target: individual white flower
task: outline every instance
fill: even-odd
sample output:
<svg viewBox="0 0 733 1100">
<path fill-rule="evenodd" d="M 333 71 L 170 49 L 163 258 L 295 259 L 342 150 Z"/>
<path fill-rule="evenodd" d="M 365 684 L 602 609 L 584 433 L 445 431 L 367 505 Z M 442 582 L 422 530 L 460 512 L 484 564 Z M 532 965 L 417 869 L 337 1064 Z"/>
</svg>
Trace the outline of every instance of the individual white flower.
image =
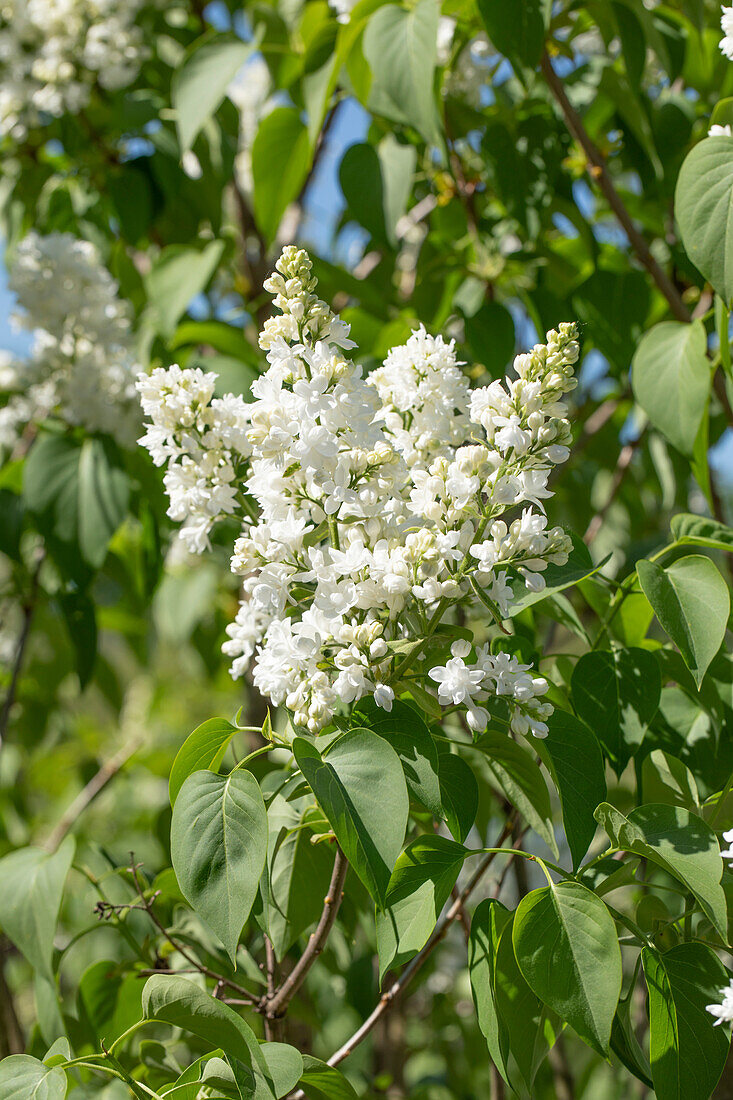
<svg viewBox="0 0 733 1100">
<path fill-rule="evenodd" d="M 391 711 L 394 698 L 394 690 L 388 685 L 377 683 L 374 690 L 374 698 L 375 702 L 378 706 L 386 711 Z"/>
<path fill-rule="evenodd" d="M 721 1003 L 710 1004 L 706 1006 L 706 1011 L 716 1018 L 713 1026 L 719 1026 L 720 1024 L 733 1022 L 733 980 L 731 980 L 728 986 L 720 990 Z"/>
<path fill-rule="evenodd" d="M 721 852 L 721 857 L 733 861 L 733 829 L 723 832 L 722 837 L 730 847 L 726 850 Z"/>
<path fill-rule="evenodd" d="M 708 131 L 708 136 L 725 136 L 729 137 L 733 135 L 730 124 L 718 125 L 720 124 L 712 124 Z"/>
</svg>

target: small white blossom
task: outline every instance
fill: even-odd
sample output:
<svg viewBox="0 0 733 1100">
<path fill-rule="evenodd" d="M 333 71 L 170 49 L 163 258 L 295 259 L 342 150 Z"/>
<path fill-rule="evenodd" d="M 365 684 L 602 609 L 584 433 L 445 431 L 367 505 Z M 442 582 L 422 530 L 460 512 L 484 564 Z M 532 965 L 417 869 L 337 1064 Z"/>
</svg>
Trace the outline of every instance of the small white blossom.
<svg viewBox="0 0 733 1100">
<path fill-rule="evenodd" d="M 728 986 L 720 990 L 721 1003 L 717 1004 L 711 1004 L 706 1006 L 706 1011 L 716 1017 L 714 1026 L 719 1026 L 720 1024 L 733 1022 L 733 979 Z"/>
<path fill-rule="evenodd" d="M 733 6 L 721 6 L 721 26 L 724 36 L 720 41 L 719 46 L 720 50 L 729 60 L 733 60 Z"/>
</svg>

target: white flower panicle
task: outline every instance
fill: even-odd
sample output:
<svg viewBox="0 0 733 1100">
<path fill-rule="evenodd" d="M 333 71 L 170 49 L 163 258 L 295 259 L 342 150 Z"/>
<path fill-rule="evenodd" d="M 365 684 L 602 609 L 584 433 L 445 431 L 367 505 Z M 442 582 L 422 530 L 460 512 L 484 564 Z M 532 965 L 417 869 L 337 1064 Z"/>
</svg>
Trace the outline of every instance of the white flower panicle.
<svg viewBox="0 0 733 1100">
<path fill-rule="evenodd" d="M 30 356 L 24 360 L 5 357 L 0 367 L 0 439 L 0 448 L 12 448 L 27 424 L 54 413 L 69 423 L 113 435 L 120 443 L 132 443 L 139 429 L 140 415 L 133 384 L 139 368 L 134 359 L 130 306 L 118 296 L 118 285 L 105 268 L 94 245 L 67 234 L 55 233 L 44 237 L 32 232 L 19 243 L 10 270 L 10 287 L 17 297 L 19 309 L 13 323 L 34 333 Z"/>
<path fill-rule="evenodd" d="M 171 518 L 181 523 L 180 537 L 191 552 L 200 553 L 209 547 L 209 532 L 219 518 L 236 513 L 241 501 L 239 486 L 244 472 L 242 462 L 251 452 L 246 433 L 249 422 L 249 408 L 241 398 L 230 394 L 222 398 L 213 397 L 216 375 L 196 368 L 185 370 L 173 365 L 170 369 L 157 368 L 151 375 L 139 373 L 137 385 L 143 412 L 152 418 L 145 435 L 140 441 L 149 451 L 156 465 L 169 464 L 164 479 L 170 502 L 168 513 Z"/>
<path fill-rule="evenodd" d="M 237 677 L 251 666 L 255 685 L 274 703 L 289 708 L 296 724 L 317 733 L 339 711 L 369 694 L 385 710 L 415 682 L 434 691 L 440 704 L 466 708 L 472 729 L 484 729 L 497 698 L 508 704 L 512 730 L 544 737 L 551 708 L 543 699 L 549 685 L 514 657 L 457 641 L 446 664 L 430 665 L 437 634 L 444 638 L 457 605 L 499 619 L 509 613 L 515 582 L 540 591 L 547 564 L 566 562 L 571 542 L 560 528 L 549 529 L 542 508 L 551 467 L 567 458 L 570 433 L 562 398 L 575 385 L 571 369 L 579 356 L 574 325 L 565 325 L 515 363 L 517 377 L 472 392 L 451 344 L 420 328 L 369 377 L 344 353 L 354 346 L 347 327 L 317 295 L 311 262 L 305 252 L 286 247 L 266 285 L 281 313 L 265 323 L 260 339 L 269 367 L 252 385 L 253 402 L 213 397 L 213 376 L 176 367 L 155 372 L 138 383 L 149 425 L 142 441 L 158 464 L 168 463 L 166 478 L 171 508 L 191 549 L 204 550 L 216 518 L 233 514 L 243 522 L 230 565 L 242 580 L 243 600 L 224 647 Z"/>
<path fill-rule="evenodd" d="M 28 130 L 51 118 L 82 109 L 87 105 L 94 82 L 108 91 L 127 86 L 136 76 L 142 61 L 147 55 L 142 29 L 135 23 L 144 0 L 0 0 L 0 134 L 23 140 Z"/>
</svg>

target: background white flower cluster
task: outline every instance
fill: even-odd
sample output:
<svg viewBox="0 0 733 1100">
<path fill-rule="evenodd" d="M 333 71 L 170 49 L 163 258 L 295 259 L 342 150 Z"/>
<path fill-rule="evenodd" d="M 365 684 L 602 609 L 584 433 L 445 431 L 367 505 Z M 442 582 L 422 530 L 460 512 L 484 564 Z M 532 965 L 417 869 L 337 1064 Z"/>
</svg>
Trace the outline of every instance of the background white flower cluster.
<svg viewBox="0 0 733 1100">
<path fill-rule="evenodd" d="M 425 653 L 459 606 L 501 619 L 510 607 L 513 580 L 539 591 L 547 563 L 565 563 L 571 542 L 560 528 L 549 529 L 543 509 L 551 467 L 567 458 L 570 433 L 563 396 L 574 387 L 573 367 L 578 357 L 575 325 L 566 324 L 514 363 L 516 377 L 471 390 L 451 343 L 419 329 L 370 376 L 344 354 L 353 347 L 348 328 L 317 296 L 310 260 L 305 253 L 289 246 L 266 285 L 282 314 L 266 321 L 260 340 L 270 367 L 252 386 L 253 403 L 231 396 L 214 398 L 214 376 L 173 366 L 139 378 L 138 385 L 150 425 L 142 441 L 158 464 L 166 463 L 170 511 L 190 549 L 201 552 L 218 517 L 234 514 L 243 520 L 230 565 L 243 582 L 243 600 L 225 646 L 237 677 L 252 663 L 254 684 L 277 705 L 285 704 L 298 724 L 317 732 L 342 708 L 370 693 L 387 710 L 398 692 L 433 687 L 441 704 L 465 707 L 473 729 L 486 728 L 490 698 L 503 697 L 510 705 L 514 731 L 544 736 L 551 707 L 542 700 L 548 685 L 514 657 L 459 638 L 442 663 L 430 668 Z"/>
<path fill-rule="evenodd" d="M 55 117 L 82 109 L 88 102 L 92 85 L 97 81 L 103 89 L 112 90 L 126 86 L 134 79 L 147 52 L 141 30 L 135 19 L 146 0 L 1 0 L 0 6 L 0 135 L 8 134 L 19 141 L 46 116 Z"/>
<path fill-rule="evenodd" d="M 19 307 L 13 318 L 15 324 L 33 332 L 32 352 L 23 360 L 5 353 L 0 361 L 0 449 L 12 449 L 27 426 L 54 413 L 71 425 L 109 434 L 122 444 L 131 444 L 139 430 L 140 414 L 134 384 L 139 368 L 134 356 L 130 305 L 118 296 L 118 285 L 104 265 L 93 243 L 59 232 L 44 237 L 32 232 L 18 244 L 10 270 L 10 288 L 16 294 Z"/>
</svg>

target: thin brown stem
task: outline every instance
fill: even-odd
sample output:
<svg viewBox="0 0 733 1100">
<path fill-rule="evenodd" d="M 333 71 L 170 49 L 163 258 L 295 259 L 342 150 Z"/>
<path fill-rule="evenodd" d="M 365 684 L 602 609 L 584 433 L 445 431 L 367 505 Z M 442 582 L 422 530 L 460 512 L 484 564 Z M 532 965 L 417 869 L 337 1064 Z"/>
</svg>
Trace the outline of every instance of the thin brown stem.
<svg viewBox="0 0 733 1100">
<path fill-rule="evenodd" d="M 541 59 L 541 69 L 549 89 L 559 106 L 569 131 L 584 151 L 588 162 L 588 172 L 603 194 L 624 231 L 637 258 L 650 274 L 658 288 L 664 296 L 677 320 L 687 323 L 694 319 L 676 286 L 652 254 L 648 243 L 636 227 L 611 178 L 605 158 L 588 134 L 579 115 L 568 99 L 563 83 L 555 71 L 546 52 Z M 713 388 L 723 408 L 729 424 L 733 425 L 733 412 L 723 377 L 716 370 L 713 380 Z"/>
<path fill-rule="evenodd" d="M 275 1019 L 284 1015 L 290 1002 L 304 982 L 309 971 L 322 951 L 335 921 L 342 900 L 344 883 L 348 867 L 348 862 L 341 849 L 337 847 L 331 879 L 319 922 L 298 962 L 283 983 L 272 995 L 268 994 L 262 1003 L 260 1010 L 267 1019 Z"/>
<path fill-rule="evenodd" d="M 102 765 L 77 796 L 65 812 L 49 836 L 46 845 L 51 851 L 55 851 L 82 814 L 109 783 L 122 769 L 142 744 L 142 737 L 136 737 L 132 742 L 124 746 Z"/>
<path fill-rule="evenodd" d="M 570 103 L 561 80 L 555 71 L 546 52 L 541 59 L 541 69 L 547 85 L 559 106 L 568 129 L 585 153 L 589 166 L 588 170 L 592 180 L 597 184 L 622 227 L 637 257 L 650 274 L 667 301 L 678 320 L 685 322 L 692 318 L 675 285 L 651 253 L 648 243 L 634 224 L 609 174 L 605 158 L 588 134 L 579 115 Z"/>
<path fill-rule="evenodd" d="M 31 585 L 28 597 L 23 607 L 23 621 L 16 649 L 10 681 L 0 714 L 0 746 L 6 737 L 10 716 L 16 697 L 37 600 L 40 572 L 45 556 L 45 552 L 41 551 L 38 556 L 36 564 L 31 578 Z"/>
<path fill-rule="evenodd" d="M 146 896 L 138 875 L 138 866 L 134 860 L 134 853 L 131 853 L 131 862 L 129 870 L 132 876 L 135 888 L 148 915 L 158 929 L 167 941 L 190 965 L 194 970 L 227 987 L 239 993 L 246 1003 L 253 1005 L 257 1003 L 257 997 L 235 982 L 212 970 L 200 962 L 193 956 L 178 942 L 173 938 L 154 912 L 152 905 Z M 166 970 L 159 970 L 154 973 L 166 973 Z"/>
<path fill-rule="evenodd" d="M 609 510 L 616 498 L 629 468 L 635 452 L 641 441 L 643 433 L 640 433 L 639 437 L 631 443 L 623 446 L 619 455 L 613 475 L 609 494 L 604 504 L 592 518 L 583 537 L 584 542 L 588 545 L 593 541 L 601 527 Z"/>
<path fill-rule="evenodd" d="M 272 943 L 269 937 L 265 935 L 267 998 L 268 1002 L 276 995 L 277 961 Z M 265 1014 L 264 1020 L 265 1036 L 268 1041 L 282 1041 L 284 1029 L 284 1021 L 282 1017 Z"/>
<path fill-rule="evenodd" d="M 328 1060 L 329 1065 L 336 1066 L 346 1059 L 361 1042 L 366 1038 L 423 966 L 436 947 L 442 942 L 452 925 L 459 917 L 465 903 L 479 884 L 491 866 L 498 852 L 490 852 L 483 858 L 465 886 L 455 899 L 443 918 L 439 921 L 425 946 L 405 968 L 397 979 L 383 995 L 371 1014 L 357 1030 Z M 500 849 L 513 830 L 515 820 L 513 814 L 503 827 L 494 847 Z M 299 1100 L 303 1094 L 298 1092 L 293 1100 Z"/>
</svg>

